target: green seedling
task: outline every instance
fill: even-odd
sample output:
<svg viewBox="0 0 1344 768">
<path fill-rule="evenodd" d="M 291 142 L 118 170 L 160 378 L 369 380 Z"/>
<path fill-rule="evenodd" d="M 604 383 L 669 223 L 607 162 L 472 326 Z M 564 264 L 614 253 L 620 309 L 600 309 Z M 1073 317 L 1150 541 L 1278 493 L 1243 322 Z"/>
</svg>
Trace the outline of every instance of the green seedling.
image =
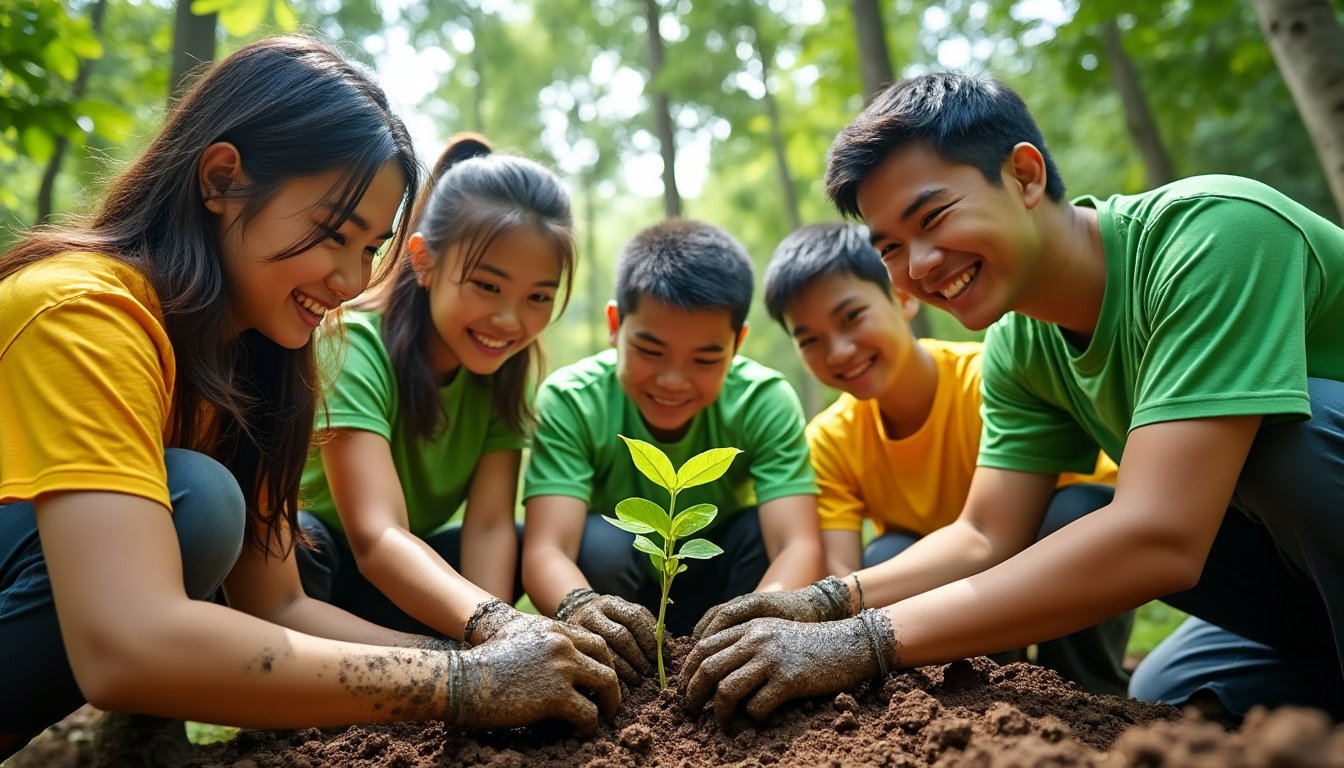
<svg viewBox="0 0 1344 768">
<path fill-rule="evenodd" d="M 647 553 L 661 577 L 661 598 L 656 626 L 657 664 L 661 689 L 667 688 L 663 657 L 663 638 L 666 606 L 670 603 L 669 592 L 674 577 L 687 569 L 683 559 L 707 559 L 722 554 L 723 550 L 711 541 L 699 538 L 685 541 L 678 551 L 675 545 L 678 540 L 703 529 L 713 521 L 718 511 L 715 505 L 704 503 L 676 512 L 677 495 L 685 489 L 711 482 L 721 477 L 741 450 L 736 448 L 711 449 L 689 459 L 675 471 L 666 455 L 653 444 L 623 436 L 637 470 L 670 493 L 670 503 L 667 511 L 652 501 L 637 497 L 626 498 L 615 506 L 616 517 L 603 516 L 605 520 L 623 530 L 636 534 L 633 545 L 637 550 Z M 646 534 L 656 534 L 663 540 L 661 546 Z"/>
</svg>

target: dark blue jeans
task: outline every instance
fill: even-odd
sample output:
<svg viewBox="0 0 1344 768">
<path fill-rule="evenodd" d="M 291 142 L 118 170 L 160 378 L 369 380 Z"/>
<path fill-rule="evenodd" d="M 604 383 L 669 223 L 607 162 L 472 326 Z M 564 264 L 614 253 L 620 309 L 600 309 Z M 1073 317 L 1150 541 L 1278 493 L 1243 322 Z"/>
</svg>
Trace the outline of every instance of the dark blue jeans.
<svg viewBox="0 0 1344 768">
<path fill-rule="evenodd" d="M 399 631 L 437 637 L 447 637 L 405 613 L 361 574 L 347 540 L 341 532 L 333 530 L 317 517 L 305 511 L 300 511 L 300 525 L 313 542 L 313 548 L 297 548 L 296 553 L 302 581 L 306 595 L 332 604 L 375 624 Z M 460 572 L 461 568 L 461 526 L 452 526 L 423 539 L 447 563 Z M 514 603 L 521 597 L 521 551 L 515 556 Z M 522 525 L 518 524 L 518 542 L 521 549 Z"/>
<path fill-rule="evenodd" d="M 1262 426 L 1257 434 L 1198 584 L 1193 589 L 1164 597 L 1164 601 L 1198 618 L 1164 641 L 1138 668 L 1130 693 L 1137 698 L 1181 704 L 1201 690 L 1215 694 L 1230 712 L 1241 716 L 1252 704 L 1302 704 L 1324 708 L 1344 718 L 1344 513 L 1344 382 L 1309 378 L 1312 419 Z"/>
<path fill-rule="evenodd" d="M 1129 675 L 1122 666 L 1134 616 L 1133 611 L 1127 611 L 1072 634 L 1037 645 L 1037 663 L 1060 673 L 1063 677 L 1076 683 L 1084 690 L 1095 694 L 1125 695 L 1129 681 Z M 1111 502 L 1115 489 L 1109 485 L 1091 484 L 1074 484 L 1057 490 L 1052 498 L 1037 535 L 1039 540 Z M 912 545 L 919 538 L 903 531 L 891 531 L 873 540 L 864 550 L 862 563 L 865 568 L 890 559 Z"/>
<path fill-rule="evenodd" d="M 0 682 L 0 733 L 19 733 L 30 737 L 85 703 L 70 668 L 57 619 L 51 585 L 38 533 L 33 503 L 21 502 L 0 505 Z M 165 453 L 168 484 L 183 565 L 185 590 L 192 599 L 206 599 L 213 595 L 235 563 L 243 545 L 245 507 L 242 492 L 232 474 L 215 460 L 190 450 L 168 449 Z"/>
</svg>

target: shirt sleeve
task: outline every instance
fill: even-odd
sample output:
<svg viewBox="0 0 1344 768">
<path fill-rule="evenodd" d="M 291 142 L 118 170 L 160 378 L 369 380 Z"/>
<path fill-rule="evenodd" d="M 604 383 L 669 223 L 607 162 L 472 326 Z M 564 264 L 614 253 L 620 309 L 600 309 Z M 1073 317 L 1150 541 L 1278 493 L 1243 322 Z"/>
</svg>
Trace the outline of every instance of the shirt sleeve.
<svg viewBox="0 0 1344 768">
<path fill-rule="evenodd" d="M 532 439 L 532 449 L 525 474 L 524 499 L 544 495 L 560 495 L 576 497 L 591 505 L 594 472 L 591 439 L 582 414 L 568 391 L 544 384 L 537 396 L 538 425 Z"/>
<path fill-rule="evenodd" d="M 327 333 L 319 338 L 319 353 L 324 372 L 337 368 L 317 413 L 317 429 L 354 429 L 375 433 L 390 441 L 396 416 L 396 383 L 375 329 L 354 324 L 346 324 L 343 332 Z"/>
<path fill-rule="evenodd" d="M 1306 362 L 1304 278 L 1307 244 L 1300 230 L 1268 207 L 1242 199 L 1213 197 L 1173 203 L 1144 231 L 1143 255 L 1153 263 L 1140 286 L 1137 333 L 1143 344 L 1130 429 L 1157 422 L 1181 419 L 1240 415 L 1309 414 Z"/>
<path fill-rule="evenodd" d="M 128 493 L 171 507 L 164 462 L 164 433 L 171 411 L 171 384 L 176 370 L 169 343 L 158 319 L 132 296 L 113 293 L 86 293 L 53 305 L 33 317 L 0 355 L 0 411 L 6 421 L 0 434 L 0 500 L 32 500 L 42 493 L 58 491 L 106 491 Z"/>
<path fill-rule="evenodd" d="M 819 491 L 818 510 L 821 530 L 861 531 L 866 505 L 859 486 L 843 453 L 833 436 L 814 421 L 807 428 L 806 433 L 811 459 Z"/>
<path fill-rule="evenodd" d="M 818 493 L 805 435 L 805 422 L 801 405 L 795 392 L 785 380 L 779 378 L 763 382 L 752 394 L 752 400 L 743 413 L 745 430 L 748 437 L 748 454 L 757 504 L 786 496 Z"/>
</svg>

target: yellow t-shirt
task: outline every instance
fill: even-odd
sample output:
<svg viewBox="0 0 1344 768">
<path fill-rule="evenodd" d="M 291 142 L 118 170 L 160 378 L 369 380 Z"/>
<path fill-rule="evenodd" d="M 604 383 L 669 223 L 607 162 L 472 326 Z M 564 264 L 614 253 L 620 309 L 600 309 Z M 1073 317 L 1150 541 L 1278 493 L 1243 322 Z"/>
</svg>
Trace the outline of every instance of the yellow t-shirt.
<svg viewBox="0 0 1344 768">
<path fill-rule="evenodd" d="M 34 499 L 42 493 L 61 491 L 105 491 L 126 493 L 154 500 L 171 509 L 164 462 L 165 437 L 170 428 L 175 376 L 175 357 L 163 324 L 158 300 L 147 280 L 135 269 L 110 257 L 91 253 L 67 253 L 41 260 L 0 281 L 0 436 L 0 503 Z"/>
<path fill-rule="evenodd" d="M 913 434 L 901 439 L 888 439 L 876 400 L 859 401 L 846 393 L 811 420 L 806 432 L 820 493 L 818 501 L 821 529 L 859 531 L 865 517 L 871 519 L 879 535 L 889 526 L 922 536 L 953 522 L 962 510 L 976 465 L 981 428 L 980 359 L 982 344 L 972 342 L 956 343 L 921 338 L 919 342 L 933 357 L 939 376 L 932 409 L 924 424 Z M 1115 482 L 1116 466 L 1105 454 L 1099 454 L 1097 473 L 1087 476 L 1061 475 L 1060 485 L 1076 482 Z"/>
</svg>

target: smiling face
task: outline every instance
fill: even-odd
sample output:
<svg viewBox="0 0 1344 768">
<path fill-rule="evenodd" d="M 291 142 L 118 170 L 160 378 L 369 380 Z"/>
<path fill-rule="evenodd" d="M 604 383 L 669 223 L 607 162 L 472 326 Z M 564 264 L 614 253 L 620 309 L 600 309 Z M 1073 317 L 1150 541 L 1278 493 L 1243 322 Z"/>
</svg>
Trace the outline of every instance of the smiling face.
<svg viewBox="0 0 1344 768">
<path fill-rule="evenodd" d="M 902 375 L 914 360 L 915 340 L 907 324 L 918 310 L 918 302 L 906 294 L 898 293 L 890 299 L 878 285 L 845 272 L 837 271 L 813 279 L 789 301 L 784 313 L 784 321 L 794 339 L 799 355 L 812 374 L 823 383 L 862 400 L 880 397 L 898 386 Z"/>
<path fill-rule="evenodd" d="M 613 302 L 607 309 L 611 343 L 618 351 L 617 376 L 623 391 L 636 405 L 651 434 L 660 441 L 672 442 L 684 435 L 693 417 L 716 400 L 728 375 L 734 354 L 747 329 L 734 332 L 729 309 L 681 309 L 645 296 L 622 320 Z"/>
<path fill-rule="evenodd" d="M 954 315 L 967 329 L 983 329 L 1010 310 L 1020 309 L 1037 280 L 1042 245 L 1031 213 L 1043 198 L 1044 177 L 1033 178 L 1029 155 L 1040 156 L 1031 145 L 1020 144 L 1004 165 L 1002 185 L 992 185 L 976 167 L 945 161 L 928 144 L 909 145 L 893 152 L 858 186 L 857 203 L 875 246 L 883 258 L 894 287 Z"/>
<path fill-rule="evenodd" d="M 327 311 L 360 293 L 368 285 L 374 254 L 389 237 L 407 183 L 397 163 L 389 161 L 378 171 L 353 213 L 337 226 L 334 221 L 338 204 L 333 195 L 343 178 L 339 171 L 291 179 L 281 184 L 274 196 L 251 218 L 242 220 L 244 201 L 235 197 L 207 195 L 206 208 L 215 214 L 222 254 L 225 281 L 236 332 L 255 329 L 282 347 L 297 349 L 306 345 Z M 326 233 L 319 243 L 285 259 L 273 259 L 311 238 L 315 229 Z M 203 157 L 203 174 L 215 147 L 227 147 L 221 158 L 237 150 L 217 143 Z M 234 183 L 243 183 L 242 177 L 234 176 Z"/>
<path fill-rule="evenodd" d="M 524 228 L 503 232 L 493 240 L 463 279 L 463 260 L 468 258 L 467 247 L 455 242 L 433 268 L 423 237 L 418 232 L 410 237 L 411 256 L 423 285 L 427 285 L 433 324 L 430 355 L 431 367 L 440 378 L 447 379 L 460 365 L 481 376 L 495 373 L 510 357 L 529 346 L 551 321 L 562 270 L 561 255 L 555 240 L 534 229 Z"/>
</svg>

